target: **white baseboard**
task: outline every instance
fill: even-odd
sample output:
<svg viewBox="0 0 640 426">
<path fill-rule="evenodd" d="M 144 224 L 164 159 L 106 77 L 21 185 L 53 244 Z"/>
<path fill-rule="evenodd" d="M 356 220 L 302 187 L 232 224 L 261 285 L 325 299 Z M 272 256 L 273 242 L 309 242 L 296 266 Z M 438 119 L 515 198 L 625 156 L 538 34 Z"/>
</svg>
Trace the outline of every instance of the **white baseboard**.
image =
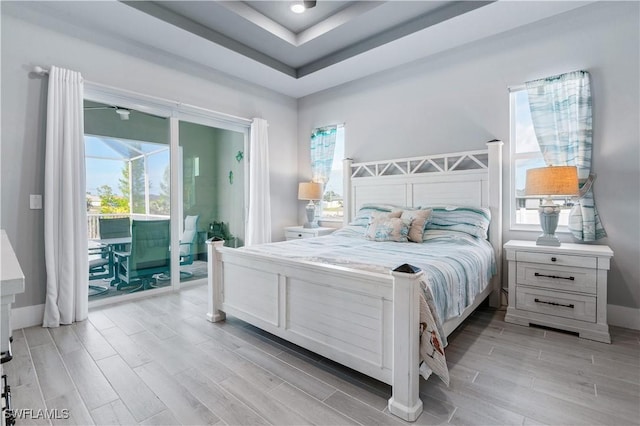
<svg viewBox="0 0 640 426">
<path fill-rule="evenodd" d="M 640 309 L 610 304 L 607 306 L 608 312 L 608 321 L 609 325 L 632 329 L 636 330 L 640 330 Z M 11 309 L 11 324 L 13 329 L 25 328 L 42 324 L 44 312 L 44 304 Z"/>
<path fill-rule="evenodd" d="M 640 309 L 608 304 L 607 309 L 608 324 L 615 326 L 637 330 L 640 330 Z"/>
<path fill-rule="evenodd" d="M 39 305 L 35 305 L 11 309 L 11 326 L 13 330 L 30 327 L 38 325 L 42 325 L 45 305 L 41 304 Z"/>
</svg>

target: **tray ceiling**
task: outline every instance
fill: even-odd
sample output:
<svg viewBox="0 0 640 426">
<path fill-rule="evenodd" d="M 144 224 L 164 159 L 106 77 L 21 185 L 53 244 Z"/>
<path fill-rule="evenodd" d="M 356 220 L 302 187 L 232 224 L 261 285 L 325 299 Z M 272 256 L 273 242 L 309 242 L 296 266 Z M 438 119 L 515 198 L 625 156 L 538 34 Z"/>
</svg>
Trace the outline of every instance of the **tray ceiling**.
<svg viewBox="0 0 640 426">
<path fill-rule="evenodd" d="M 93 2 L 61 1 L 27 2 L 2 2 L 2 11 L 49 26 L 77 37 L 86 34 L 96 42 L 127 51 L 155 52 L 174 59 L 216 70 L 297 98 L 392 68 L 559 14 L 593 2 L 589 1 L 330 1 L 317 0 L 316 7 L 295 15 L 289 8 L 293 1 L 114 1 Z"/>
</svg>

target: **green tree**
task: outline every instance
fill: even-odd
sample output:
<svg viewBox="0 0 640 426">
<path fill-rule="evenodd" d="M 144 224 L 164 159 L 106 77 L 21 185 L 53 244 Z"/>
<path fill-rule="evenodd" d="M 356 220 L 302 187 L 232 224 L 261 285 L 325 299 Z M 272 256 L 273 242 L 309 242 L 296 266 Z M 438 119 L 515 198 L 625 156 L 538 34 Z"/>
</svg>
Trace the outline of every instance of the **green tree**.
<svg viewBox="0 0 640 426">
<path fill-rule="evenodd" d="M 333 201 L 336 198 L 341 198 L 341 196 L 333 191 L 331 190 L 327 191 L 326 191 L 323 198 L 324 201 L 329 202 Z"/>
<path fill-rule="evenodd" d="M 160 187 L 160 193 L 157 198 L 150 202 L 150 213 L 153 214 L 170 215 L 170 169 L 168 164 L 164 170 L 163 174 L 163 178 L 159 185 Z"/>
<path fill-rule="evenodd" d="M 101 204 L 100 209 L 100 213 L 129 213 L 129 199 L 122 196 L 114 195 L 112 188 L 108 185 L 103 185 L 97 189 L 98 196 L 100 197 Z"/>
<path fill-rule="evenodd" d="M 119 181 L 119 187 L 120 191 L 127 200 L 131 198 L 132 200 L 132 213 L 146 213 L 145 204 L 145 190 L 144 167 L 144 160 L 142 158 L 131 161 L 131 169 L 132 173 L 131 186 L 130 183 L 130 178 L 129 163 L 125 162 L 121 171 L 122 175 Z"/>
</svg>

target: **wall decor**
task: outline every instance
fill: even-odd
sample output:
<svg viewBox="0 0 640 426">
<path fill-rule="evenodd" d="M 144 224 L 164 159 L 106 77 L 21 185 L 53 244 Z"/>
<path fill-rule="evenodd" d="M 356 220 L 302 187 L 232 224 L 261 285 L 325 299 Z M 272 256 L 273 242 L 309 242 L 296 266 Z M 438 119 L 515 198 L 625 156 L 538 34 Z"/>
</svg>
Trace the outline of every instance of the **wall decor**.
<svg viewBox="0 0 640 426">
<path fill-rule="evenodd" d="M 233 171 L 230 171 L 228 177 L 230 185 L 231 184 L 233 184 Z"/>
<path fill-rule="evenodd" d="M 238 151 L 238 152 L 235 157 L 238 163 L 239 162 L 243 159 L 244 156 L 243 151 Z"/>
</svg>

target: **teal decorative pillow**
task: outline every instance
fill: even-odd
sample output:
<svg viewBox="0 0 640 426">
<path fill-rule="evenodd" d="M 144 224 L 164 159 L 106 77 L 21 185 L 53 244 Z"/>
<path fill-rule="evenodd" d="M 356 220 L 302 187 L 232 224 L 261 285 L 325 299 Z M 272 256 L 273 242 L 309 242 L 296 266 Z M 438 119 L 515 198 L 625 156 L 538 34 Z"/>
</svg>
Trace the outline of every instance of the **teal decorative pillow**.
<svg viewBox="0 0 640 426">
<path fill-rule="evenodd" d="M 406 223 L 398 217 L 390 218 L 381 217 L 377 218 L 374 218 L 368 226 L 365 233 L 365 238 L 374 241 L 383 241 L 408 242 L 408 233 L 409 229 Z"/>
<path fill-rule="evenodd" d="M 426 226 L 426 230 L 449 230 L 463 232 L 476 237 L 486 239 L 488 238 L 488 230 L 491 218 L 490 210 L 487 208 L 463 206 L 452 206 L 450 207 L 433 207 L 431 217 Z"/>
<path fill-rule="evenodd" d="M 388 204 L 380 204 L 368 203 L 361 206 L 352 222 L 349 223 L 349 225 L 360 226 L 368 226 L 372 218 L 372 212 L 383 213 L 390 213 L 397 210 L 401 210 L 403 208 Z"/>
</svg>

